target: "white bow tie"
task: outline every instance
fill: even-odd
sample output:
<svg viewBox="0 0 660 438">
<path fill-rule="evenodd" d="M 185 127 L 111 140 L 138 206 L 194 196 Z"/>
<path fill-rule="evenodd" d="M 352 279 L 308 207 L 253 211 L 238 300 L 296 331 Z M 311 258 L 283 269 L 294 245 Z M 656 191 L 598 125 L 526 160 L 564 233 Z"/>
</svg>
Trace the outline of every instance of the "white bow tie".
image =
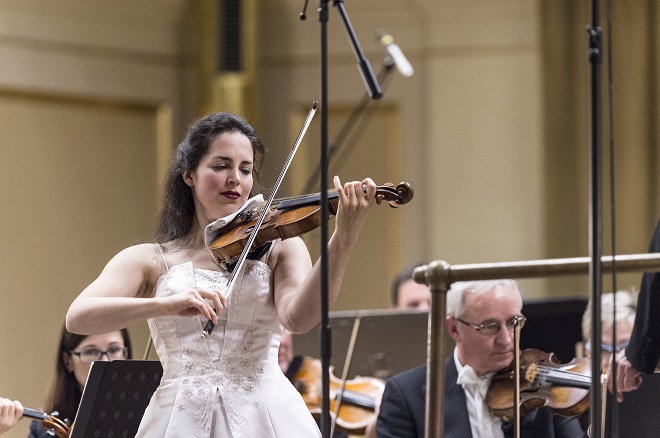
<svg viewBox="0 0 660 438">
<path fill-rule="evenodd" d="M 457 379 L 457 383 L 461 385 L 465 388 L 468 387 L 472 389 L 477 389 L 484 395 L 490 384 L 490 378 L 491 374 L 487 374 L 481 377 L 477 376 L 475 371 L 470 365 L 466 365 L 460 371 Z"/>
</svg>

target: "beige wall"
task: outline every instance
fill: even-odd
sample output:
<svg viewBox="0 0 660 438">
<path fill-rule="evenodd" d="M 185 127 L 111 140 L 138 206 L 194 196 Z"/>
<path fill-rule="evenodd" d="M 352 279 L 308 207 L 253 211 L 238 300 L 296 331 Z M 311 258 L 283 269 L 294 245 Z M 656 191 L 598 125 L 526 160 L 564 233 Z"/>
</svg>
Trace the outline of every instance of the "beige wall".
<svg viewBox="0 0 660 438">
<path fill-rule="evenodd" d="M 589 81 L 585 29 L 590 19 L 587 5 L 569 1 L 558 2 L 465 0 L 461 1 L 363 1 L 345 5 L 360 43 L 376 72 L 384 55 L 373 38 L 377 27 L 391 32 L 416 69 L 411 79 L 394 72 L 382 100 L 370 106 L 395 105 L 403 160 L 387 179 L 410 181 L 417 197 L 401 211 L 400 247 L 388 246 L 387 265 L 382 265 L 381 275 L 389 281 L 398 268 L 416 259 L 442 259 L 454 264 L 588 256 L 589 108 Z M 617 43 L 615 58 L 617 138 L 618 252 L 645 252 L 660 210 L 657 129 L 657 91 L 657 80 L 651 73 L 656 67 L 657 30 L 651 24 L 659 9 L 653 2 L 627 2 L 615 11 Z M 259 33 L 264 37 L 258 61 L 258 93 L 268 114 L 263 118 L 263 130 L 275 154 L 289 151 L 286 139 L 289 115 L 319 96 L 320 29 L 316 11 L 308 12 L 308 21 L 298 21 L 298 5 L 282 2 L 261 4 Z M 330 7 L 329 38 L 329 103 L 331 111 L 355 104 L 365 91 L 338 12 Z M 377 283 L 363 274 L 374 260 L 358 260 L 352 267 L 367 287 L 358 287 L 360 297 L 340 295 L 337 309 L 387 307 L 386 279 Z M 521 280 L 523 296 L 530 299 L 554 295 L 587 294 L 587 277 L 568 277 L 549 280 Z M 353 146 L 370 154 L 381 152 L 383 145 L 366 134 Z M 625 288 L 639 283 L 639 275 L 621 275 L 617 285 Z M 604 205 L 608 207 L 607 158 L 604 163 Z M 605 253 L 611 252 L 606 228 Z M 330 139 L 339 127 L 330 125 Z M 641 31 L 633 23 L 644 23 Z M 604 134 L 603 149 L 609 146 Z M 610 223 L 605 211 L 605 226 Z"/>
<path fill-rule="evenodd" d="M 415 190 L 415 200 L 395 213 L 401 218 L 400 246 L 388 246 L 388 264 L 374 257 L 381 253 L 374 251 L 369 260 L 355 260 L 356 277 L 363 277 L 359 297 L 341 296 L 337 304 L 339 309 L 387 307 L 389 281 L 400 268 L 412 261 L 442 259 L 455 263 L 513 260 L 544 257 L 542 202 L 542 95 L 540 68 L 540 26 L 536 1 L 397 2 L 354 2 L 346 6 L 359 40 L 375 71 L 380 71 L 383 55 L 374 39 L 375 30 L 381 27 L 391 33 L 414 65 L 416 75 L 407 79 L 394 70 L 381 102 L 373 102 L 371 106 L 393 105 L 398 109 L 396 126 L 402 162 L 386 176 L 389 181 L 409 181 Z M 272 114 L 264 121 L 267 138 L 281 139 L 288 109 L 319 96 L 319 27 L 314 11 L 304 23 L 296 18 L 296 5 L 269 2 L 261 7 L 262 33 L 267 36 L 260 66 L 262 97 Z M 353 105 L 365 93 L 347 37 L 336 10 L 331 7 L 329 29 L 329 103 L 331 108 Z M 352 148 L 368 151 L 366 155 L 381 153 L 385 146 L 376 138 L 365 134 Z M 527 291 L 530 296 L 545 295 L 544 282 L 538 281 Z M 381 265 L 377 280 L 363 273 L 373 264 Z M 331 125 L 331 138 L 339 127 Z M 371 245 L 363 240 L 358 244 Z"/>
<path fill-rule="evenodd" d="M 3 2 L 0 8 L 0 142 L 3 160 L 0 226 L 2 231 L 1 270 L 2 293 L 0 353 L 0 394 L 21 400 L 27 407 L 42 408 L 54 369 L 56 344 L 69 303 L 98 274 L 108 260 L 123 247 L 150 239 L 161 179 L 174 137 L 179 137 L 191 115 L 195 99 L 193 84 L 195 59 L 188 53 L 194 16 L 185 1 L 49 2 L 23 0 Z M 137 357 L 142 357 L 147 337 L 146 323 L 130 327 Z M 27 420 L 23 425 L 8 433 L 8 437 L 27 436 Z"/>
<path fill-rule="evenodd" d="M 360 42 L 376 73 L 384 56 L 373 36 L 379 27 L 393 35 L 416 69 L 411 79 L 392 71 L 381 101 L 368 105 L 373 113 L 338 154 L 345 163 L 330 168 L 344 179 L 373 176 L 377 183 L 409 181 L 416 192 L 413 202 L 394 211 L 384 206 L 376 207 L 353 257 L 336 310 L 388 307 L 389 282 L 397 270 L 411 261 L 441 259 L 455 264 L 587 255 L 588 89 L 585 27 L 589 19 L 586 9 L 570 1 L 508 0 L 365 0 L 344 3 Z M 0 145 L 5 165 L 0 223 L 3 235 L 0 380 L 0 394 L 22 400 L 28 407 L 41 407 L 52 371 L 54 344 L 69 302 L 121 247 L 149 239 L 160 179 L 171 146 L 179 140 L 186 125 L 204 108 L 224 109 L 222 92 L 209 103 L 212 58 L 208 19 L 197 12 L 213 6 L 211 1 L 162 0 L 76 1 L 6 0 L 0 6 Z M 254 41 L 245 94 L 259 104 L 244 110 L 271 151 L 264 185 L 272 182 L 300 127 L 300 119 L 312 101 L 319 98 L 319 24 L 315 4 L 311 3 L 306 22 L 297 19 L 302 2 L 274 0 L 248 4 L 257 11 L 248 41 Z M 653 56 L 627 76 L 627 64 L 655 51 L 657 36 L 653 32 L 638 54 L 629 53 L 616 76 L 626 87 L 620 96 L 622 172 L 617 184 L 623 200 L 620 250 L 643 253 L 660 210 L 657 135 L 657 60 Z M 330 139 L 335 138 L 349 114 L 365 92 L 338 10 L 331 6 L 329 26 Z M 305 140 L 301 161 L 295 164 L 279 195 L 297 195 L 317 166 L 319 114 Z M 584 278 L 569 278 L 560 282 L 522 281 L 524 298 L 586 293 Z M 643 17 L 657 17 L 657 7 L 640 3 L 621 23 L 620 35 Z M 147 335 L 143 326 L 133 328 L 137 357 L 142 354 Z M 310 251 L 317 254 L 318 236 L 309 235 Z M 636 283 L 638 276 L 630 276 L 622 287 Z M 7 436 L 25 436 L 24 428 Z M 646 121 L 640 138 L 639 119 Z"/>
<path fill-rule="evenodd" d="M 543 128 L 544 204 L 546 251 L 548 257 L 587 256 L 589 252 L 588 205 L 589 194 L 590 130 L 590 65 L 587 61 L 587 37 L 585 28 L 591 21 L 590 10 L 583 3 L 562 0 L 555 2 L 541 2 L 543 46 L 544 124 Z M 615 2 L 612 14 L 614 18 L 612 52 L 613 106 L 615 159 L 616 227 L 616 250 L 618 254 L 645 252 L 660 212 L 660 170 L 658 134 L 658 43 L 660 34 L 656 25 L 660 12 L 656 1 L 630 1 Z M 608 65 L 607 44 L 603 44 L 604 56 L 602 68 L 603 178 L 604 227 L 603 231 L 604 253 L 611 254 L 610 222 L 609 131 Z M 551 291 L 588 289 L 587 277 L 554 279 L 551 283 Z M 620 289 L 639 285 L 639 274 L 621 274 L 616 281 Z M 606 276 L 603 289 L 611 290 L 610 276 Z M 608 25 L 603 21 L 603 37 L 607 37 Z"/>
<path fill-rule="evenodd" d="M 0 182 L 5 189 L 0 194 L 0 203 L 4 206 L 0 221 L 3 249 L 0 253 L 3 305 L 0 312 L 4 332 L 0 342 L 3 393 L 17 395 L 27 406 L 40 406 L 53 369 L 55 348 L 68 306 L 73 299 L 99 272 L 108 259 L 123 247 L 148 238 L 157 193 L 155 160 L 156 154 L 154 114 L 146 109 L 96 106 L 92 104 L 56 100 L 26 99 L 21 96 L 0 98 L 0 117 L 3 121 L 1 140 L 5 166 Z M 138 326 L 134 334 L 138 345 L 144 345 L 144 329 Z"/>
</svg>

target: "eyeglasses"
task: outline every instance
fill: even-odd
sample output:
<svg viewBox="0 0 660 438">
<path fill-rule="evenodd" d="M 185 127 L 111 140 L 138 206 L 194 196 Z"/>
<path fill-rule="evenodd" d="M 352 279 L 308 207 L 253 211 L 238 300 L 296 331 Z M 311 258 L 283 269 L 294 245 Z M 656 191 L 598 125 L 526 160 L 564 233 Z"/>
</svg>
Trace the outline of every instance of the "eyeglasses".
<svg viewBox="0 0 660 438">
<path fill-rule="evenodd" d="M 108 357 L 109 360 L 120 360 L 128 358 L 128 347 L 123 347 L 115 346 L 110 348 L 106 351 L 102 351 L 98 349 L 94 348 L 87 349 L 80 351 L 71 351 L 68 353 L 73 354 L 78 356 L 81 362 L 90 363 L 94 361 L 101 360 L 104 355 Z"/>
<path fill-rule="evenodd" d="M 524 325 L 526 320 L 525 316 L 515 316 L 504 322 L 502 322 L 495 320 L 487 320 L 478 325 L 467 322 L 459 318 L 453 318 L 457 321 L 465 325 L 470 327 L 479 333 L 485 336 L 491 336 L 497 334 L 500 330 L 501 326 L 503 325 L 510 331 L 512 332 L 517 322 L 521 329 Z"/>
<path fill-rule="evenodd" d="M 623 342 L 623 343 L 613 346 L 605 343 L 601 343 L 601 351 L 609 353 L 615 352 L 617 353 L 623 350 L 628 346 L 629 342 Z M 585 348 L 589 350 L 591 349 L 591 345 L 588 341 L 586 344 L 585 342 Z"/>
</svg>

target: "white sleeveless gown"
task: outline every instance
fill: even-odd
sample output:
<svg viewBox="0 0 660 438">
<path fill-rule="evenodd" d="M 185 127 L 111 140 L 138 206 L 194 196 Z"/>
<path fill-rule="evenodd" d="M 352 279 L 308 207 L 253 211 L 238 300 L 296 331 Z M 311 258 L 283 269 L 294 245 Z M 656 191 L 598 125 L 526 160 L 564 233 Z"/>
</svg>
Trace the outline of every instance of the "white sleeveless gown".
<svg viewBox="0 0 660 438">
<path fill-rule="evenodd" d="M 262 438 L 308 438 L 321 436 L 316 424 L 300 395 L 283 374 L 278 364 L 278 350 L 282 332 L 282 327 L 277 317 L 272 292 L 272 273 L 270 267 L 262 261 L 246 260 L 243 277 L 238 279 L 228 299 L 228 305 L 210 336 L 202 335 L 203 325 L 207 322 L 198 317 L 167 316 L 154 318 L 148 321 L 155 348 L 162 364 L 164 373 L 160 385 L 152 397 L 140 425 L 136 438 L 229 437 Z M 230 274 L 226 272 L 194 269 L 192 262 L 170 267 L 159 279 L 156 288 L 156 296 L 166 296 L 185 291 L 195 284 L 224 290 Z"/>
</svg>

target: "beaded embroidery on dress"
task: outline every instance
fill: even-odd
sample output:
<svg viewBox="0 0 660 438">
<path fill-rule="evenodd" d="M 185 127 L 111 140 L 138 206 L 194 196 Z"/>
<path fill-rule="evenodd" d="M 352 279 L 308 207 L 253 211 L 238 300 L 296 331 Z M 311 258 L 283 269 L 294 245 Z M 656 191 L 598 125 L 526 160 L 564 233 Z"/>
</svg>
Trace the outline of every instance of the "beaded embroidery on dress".
<svg viewBox="0 0 660 438">
<path fill-rule="evenodd" d="M 204 335 L 202 331 L 205 321 L 197 316 L 191 317 L 168 316 L 152 318 L 148 321 L 155 348 L 163 366 L 163 377 L 145 412 L 136 438 L 175 438 L 192 436 L 205 438 L 236 437 L 308 438 L 321 436 L 318 428 L 302 398 L 281 371 L 278 362 L 278 350 L 282 329 L 275 310 L 272 289 L 272 272 L 267 264 L 259 260 L 246 260 L 244 272 L 236 282 L 211 336 Z M 166 296 L 184 291 L 195 285 L 210 287 L 224 290 L 230 274 L 226 272 L 195 269 L 190 261 L 170 268 L 160 277 L 156 286 L 156 296 Z"/>
</svg>

